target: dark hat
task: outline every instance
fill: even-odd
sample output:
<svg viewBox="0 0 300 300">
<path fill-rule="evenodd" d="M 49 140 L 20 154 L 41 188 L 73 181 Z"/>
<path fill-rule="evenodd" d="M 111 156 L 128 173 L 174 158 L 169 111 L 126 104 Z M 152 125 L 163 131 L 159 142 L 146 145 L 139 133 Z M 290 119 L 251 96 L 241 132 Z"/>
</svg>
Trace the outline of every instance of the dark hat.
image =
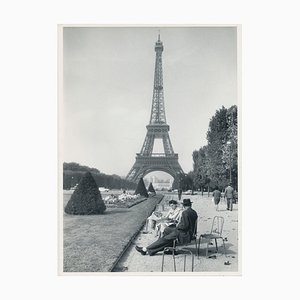
<svg viewBox="0 0 300 300">
<path fill-rule="evenodd" d="M 175 200 L 171 200 L 170 199 L 169 204 L 176 204 L 177 206 L 178 202 Z"/>
<path fill-rule="evenodd" d="M 183 199 L 183 206 L 191 206 L 191 203 L 194 203 L 189 200 L 191 199 Z"/>
</svg>

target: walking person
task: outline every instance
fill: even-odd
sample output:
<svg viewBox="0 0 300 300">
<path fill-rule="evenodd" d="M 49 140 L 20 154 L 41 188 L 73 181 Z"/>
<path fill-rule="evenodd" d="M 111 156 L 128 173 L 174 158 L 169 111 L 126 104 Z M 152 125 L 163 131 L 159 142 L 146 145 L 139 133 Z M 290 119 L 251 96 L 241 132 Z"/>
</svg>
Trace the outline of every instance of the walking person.
<svg viewBox="0 0 300 300">
<path fill-rule="evenodd" d="M 167 227 L 164 231 L 163 236 L 153 243 L 146 247 L 142 247 L 136 246 L 135 249 L 143 255 L 147 254 L 151 256 L 155 254 L 160 251 L 163 251 L 165 247 L 172 246 L 174 239 L 178 238 L 180 244 L 189 243 L 192 239 L 195 228 L 195 224 L 198 217 L 196 211 L 191 208 L 192 204 L 191 199 L 183 199 L 183 206 L 184 210 L 181 217 L 179 224 L 175 227 Z"/>
<path fill-rule="evenodd" d="M 233 205 L 234 190 L 232 186 L 231 187 L 231 183 L 229 183 L 229 185 L 225 188 L 224 197 L 225 198 L 226 196 L 227 202 L 227 210 L 228 210 L 232 211 Z"/>
<path fill-rule="evenodd" d="M 216 187 L 212 194 L 216 210 L 217 212 L 218 210 L 218 209 L 221 197 L 221 192 L 218 187 Z"/>
</svg>

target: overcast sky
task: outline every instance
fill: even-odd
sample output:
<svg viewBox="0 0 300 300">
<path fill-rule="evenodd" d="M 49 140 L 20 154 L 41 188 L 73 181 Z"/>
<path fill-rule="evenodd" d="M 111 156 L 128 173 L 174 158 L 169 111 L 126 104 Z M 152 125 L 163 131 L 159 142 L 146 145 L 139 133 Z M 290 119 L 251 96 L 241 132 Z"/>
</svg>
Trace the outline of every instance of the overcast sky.
<svg viewBox="0 0 300 300">
<path fill-rule="evenodd" d="M 206 144 L 206 134 L 210 118 L 223 106 L 228 107 L 237 103 L 237 74 L 236 27 L 230 27 L 111 27 L 70 27 L 63 30 L 63 69 L 62 130 L 63 134 L 62 151 L 63 162 L 75 162 L 99 169 L 102 173 L 126 176 L 135 161 L 136 153 L 140 152 L 147 131 L 145 126 L 149 124 L 152 100 L 155 58 L 154 46 L 157 39 L 159 29 L 164 48 L 163 55 L 163 73 L 165 106 L 167 123 L 170 127 L 169 133 L 174 150 L 179 156 L 179 162 L 186 173 L 192 170 L 192 152 Z"/>
</svg>

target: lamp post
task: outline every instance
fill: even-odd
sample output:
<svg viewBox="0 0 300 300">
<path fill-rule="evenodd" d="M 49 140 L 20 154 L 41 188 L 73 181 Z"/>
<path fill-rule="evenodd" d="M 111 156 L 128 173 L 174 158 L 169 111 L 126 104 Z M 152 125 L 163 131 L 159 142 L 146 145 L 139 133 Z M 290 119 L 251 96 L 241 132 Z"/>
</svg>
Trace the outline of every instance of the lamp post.
<svg viewBox="0 0 300 300">
<path fill-rule="evenodd" d="M 230 178 L 230 182 L 232 182 L 232 178 L 231 163 L 231 141 L 227 141 L 227 145 L 229 145 L 229 166 Z"/>
</svg>

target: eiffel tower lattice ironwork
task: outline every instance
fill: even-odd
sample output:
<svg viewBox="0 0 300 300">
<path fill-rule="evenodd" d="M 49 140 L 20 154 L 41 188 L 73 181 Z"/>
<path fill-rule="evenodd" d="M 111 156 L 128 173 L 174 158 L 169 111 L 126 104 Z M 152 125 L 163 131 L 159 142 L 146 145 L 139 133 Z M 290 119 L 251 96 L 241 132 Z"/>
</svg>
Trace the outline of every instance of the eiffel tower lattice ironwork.
<svg viewBox="0 0 300 300">
<path fill-rule="evenodd" d="M 163 43 L 158 35 L 158 40 L 155 45 L 156 59 L 155 64 L 154 85 L 153 92 L 152 107 L 149 125 L 146 126 L 147 132 L 141 151 L 136 154 L 136 161 L 125 179 L 136 182 L 142 177 L 153 171 L 163 171 L 171 175 L 174 179 L 177 178 L 184 173 L 178 161 L 178 154 L 174 153 L 170 138 L 168 133 L 170 128 L 166 121 L 164 101 L 163 83 L 162 62 Z M 154 143 L 155 139 L 162 139 L 164 153 L 153 153 Z"/>
</svg>

